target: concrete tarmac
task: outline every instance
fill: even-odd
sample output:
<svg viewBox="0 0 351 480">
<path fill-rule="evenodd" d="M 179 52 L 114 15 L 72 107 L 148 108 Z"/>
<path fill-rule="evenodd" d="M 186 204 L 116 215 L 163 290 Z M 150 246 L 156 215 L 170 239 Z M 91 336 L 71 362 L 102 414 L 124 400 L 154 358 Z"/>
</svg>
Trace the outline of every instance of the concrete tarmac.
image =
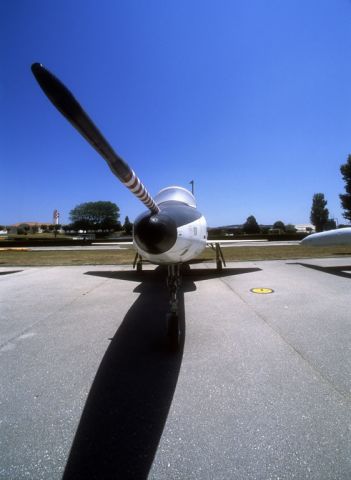
<svg viewBox="0 0 351 480">
<path fill-rule="evenodd" d="M 319 479 L 351 479 L 351 415 L 350 411 L 351 369 L 351 294 L 351 256 L 341 258 L 231 263 L 218 275 L 211 263 L 195 265 L 184 277 L 181 310 L 184 338 L 179 352 L 169 351 L 165 323 L 167 297 L 162 270 L 149 265 L 140 275 L 127 266 L 0 268 L 0 479 L 146 479 Z M 254 289 L 272 289 L 272 293 L 252 293 Z"/>
</svg>

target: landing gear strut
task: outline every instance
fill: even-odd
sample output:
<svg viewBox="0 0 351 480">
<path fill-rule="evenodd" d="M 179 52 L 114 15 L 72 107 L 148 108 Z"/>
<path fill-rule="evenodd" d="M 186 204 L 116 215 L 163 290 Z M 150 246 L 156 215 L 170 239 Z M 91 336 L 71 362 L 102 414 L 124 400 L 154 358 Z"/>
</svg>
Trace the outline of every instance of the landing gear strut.
<svg viewBox="0 0 351 480">
<path fill-rule="evenodd" d="M 136 270 L 137 272 L 141 272 L 142 270 L 142 257 L 138 254 L 140 253 L 136 253 L 133 264 L 133 270 L 136 266 Z"/>
<path fill-rule="evenodd" d="M 219 243 L 216 243 L 215 246 L 216 257 L 216 261 L 217 271 L 222 271 L 223 265 L 226 267 L 226 265 L 222 250 Z"/>
<path fill-rule="evenodd" d="M 181 284 L 181 264 L 172 264 L 168 265 L 167 286 L 169 291 L 170 299 L 170 310 L 167 316 L 167 331 L 169 340 L 172 348 L 176 349 L 179 347 L 182 333 L 181 330 L 179 318 L 179 296 Z"/>
</svg>

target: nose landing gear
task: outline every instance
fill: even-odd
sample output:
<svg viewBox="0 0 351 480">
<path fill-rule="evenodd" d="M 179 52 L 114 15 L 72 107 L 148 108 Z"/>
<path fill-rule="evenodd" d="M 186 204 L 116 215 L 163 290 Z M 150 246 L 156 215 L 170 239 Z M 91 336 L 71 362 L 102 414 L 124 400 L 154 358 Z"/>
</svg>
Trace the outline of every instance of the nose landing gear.
<svg viewBox="0 0 351 480">
<path fill-rule="evenodd" d="M 167 286 L 169 291 L 170 298 L 169 296 L 170 311 L 167 315 L 167 333 L 171 348 L 175 350 L 179 348 L 182 336 L 182 332 L 179 317 L 179 297 L 181 285 L 181 264 L 168 264 Z"/>
</svg>

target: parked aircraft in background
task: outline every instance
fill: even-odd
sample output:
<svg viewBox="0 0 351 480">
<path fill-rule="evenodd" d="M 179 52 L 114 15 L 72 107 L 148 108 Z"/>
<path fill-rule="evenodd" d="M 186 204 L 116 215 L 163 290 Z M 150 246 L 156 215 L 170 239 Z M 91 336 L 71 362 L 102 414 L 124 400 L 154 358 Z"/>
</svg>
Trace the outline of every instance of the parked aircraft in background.
<svg viewBox="0 0 351 480">
<path fill-rule="evenodd" d="M 341 228 L 312 234 L 304 238 L 300 243 L 305 246 L 323 246 L 346 245 L 351 245 L 351 226 L 346 228 Z"/>
</svg>

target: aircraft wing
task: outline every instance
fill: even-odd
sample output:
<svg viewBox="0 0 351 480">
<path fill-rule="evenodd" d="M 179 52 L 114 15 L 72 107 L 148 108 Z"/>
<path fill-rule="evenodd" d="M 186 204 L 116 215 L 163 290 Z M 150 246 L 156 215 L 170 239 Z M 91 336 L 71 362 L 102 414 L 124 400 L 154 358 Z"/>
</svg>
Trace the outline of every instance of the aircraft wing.
<svg viewBox="0 0 351 480">
<path fill-rule="evenodd" d="M 301 245 L 306 246 L 323 246 L 346 245 L 351 245 L 351 227 L 346 227 L 348 228 L 343 228 L 331 230 L 323 232 L 312 234 L 304 238 L 300 243 Z"/>
</svg>

